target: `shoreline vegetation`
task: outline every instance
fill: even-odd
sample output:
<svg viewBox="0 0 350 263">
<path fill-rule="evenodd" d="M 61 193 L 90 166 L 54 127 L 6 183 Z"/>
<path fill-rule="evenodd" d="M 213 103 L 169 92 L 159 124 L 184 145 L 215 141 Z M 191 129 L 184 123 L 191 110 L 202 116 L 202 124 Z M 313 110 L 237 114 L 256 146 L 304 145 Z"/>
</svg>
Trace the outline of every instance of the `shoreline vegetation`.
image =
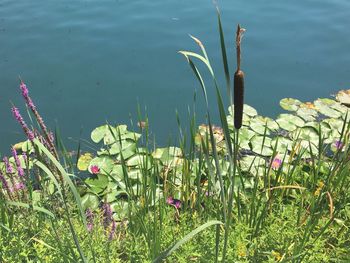
<svg viewBox="0 0 350 263">
<path fill-rule="evenodd" d="M 222 100 L 222 92 L 204 45 L 198 38 L 191 36 L 201 52 L 179 51 L 185 58 L 200 86 L 205 100 L 207 123 L 198 126 L 194 111 L 190 121 L 188 134 L 184 132 L 178 119 L 179 131 L 178 146 L 156 147 L 149 136 L 147 117 L 139 113 L 138 130 L 132 131 L 124 124 L 104 124 L 91 131 L 91 145 L 96 151 L 83 151 L 80 144 L 75 156 L 71 155 L 64 146 L 57 132 L 53 133 L 46 126 L 24 82 L 20 79 L 20 90 L 27 106 L 30 123 L 26 122 L 16 106 L 11 107 L 13 115 L 28 139 L 11 147 L 11 156 L 1 156 L 0 171 L 0 262 L 346 262 L 350 257 L 350 146 L 350 124 L 349 120 L 350 90 L 339 91 L 334 99 L 321 98 L 305 103 L 293 98 L 282 99 L 279 104 L 286 112 L 273 119 L 262 116 L 251 106 L 244 104 L 244 74 L 241 69 L 241 42 L 244 31 L 238 24 L 236 35 L 237 68 L 232 78 L 219 11 L 218 26 L 228 102 Z M 220 115 L 220 125 L 212 124 L 206 86 L 216 89 L 216 102 Z M 212 83 L 204 83 L 204 74 L 209 74 Z M 199 62 L 205 65 L 206 72 L 198 70 Z"/>
</svg>

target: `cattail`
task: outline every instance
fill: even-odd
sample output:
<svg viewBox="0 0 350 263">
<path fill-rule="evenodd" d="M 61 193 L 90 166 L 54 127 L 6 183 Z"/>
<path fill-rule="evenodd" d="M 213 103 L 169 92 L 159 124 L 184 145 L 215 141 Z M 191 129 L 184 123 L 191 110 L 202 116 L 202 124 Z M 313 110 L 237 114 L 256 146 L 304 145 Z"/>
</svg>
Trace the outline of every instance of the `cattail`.
<svg viewBox="0 0 350 263">
<path fill-rule="evenodd" d="M 236 129 L 240 129 L 242 125 L 243 112 L 244 98 L 244 75 L 243 70 L 242 72 L 240 68 L 241 56 L 241 50 L 240 46 L 243 33 L 244 33 L 245 29 L 241 28 L 239 24 L 238 24 L 237 28 L 236 37 L 236 47 L 237 65 L 237 69 L 234 75 L 234 125 Z"/>
</svg>

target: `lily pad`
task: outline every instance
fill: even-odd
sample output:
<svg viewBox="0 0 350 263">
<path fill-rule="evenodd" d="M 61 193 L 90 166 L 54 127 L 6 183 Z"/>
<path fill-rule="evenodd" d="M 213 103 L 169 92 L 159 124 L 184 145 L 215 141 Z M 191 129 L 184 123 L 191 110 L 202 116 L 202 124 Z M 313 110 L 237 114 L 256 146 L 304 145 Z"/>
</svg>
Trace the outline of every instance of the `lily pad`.
<svg viewBox="0 0 350 263">
<path fill-rule="evenodd" d="M 256 109 L 250 106 L 251 105 L 244 104 L 243 107 L 243 113 L 249 116 L 249 117 L 253 117 L 257 115 L 257 113 Z M 230 114 L 230 115 L 234 116 L 234 105 L 233 105 L 229 107 L 228 110 Z"/>
<path fill-rule="evenodd" d="M 86 193 L 81 199 L 83 209 L 86 210 L 88 208 L 92 210 L 94 210 L 98 208 L 99 202 L 99 197 L 94 194 L 90 193 Z"/>
<path fill-rule="evenodd" d="M 276 137 L 272 139 L 271 144 L 272 149 L 274 149 L 276 146 L 276 151 L 283 154 L 287 151 L 291 151 L 292 149 L 293 141 L 287 138 L 283 137 L 278 137 L 278 142 Z M 277 142 L 277 147 L 276 145 Z"/>
<path fill-rule="evenodd" d="M 110 173 L 112 170 L 114 165 L 114 161 L 111 157 L 107 156 L 98 156 L 100 157 L 95 157 L 95 158 L 91 160 L 90 165 L 88 169 L 90 173 L 94 173 L 90 170 L 92 166 L 96 166 L 100 169 L 100 173 L 103 174 L 110 174 Z"/>
<path fill-rule="evenodd" d="M 109 180 L 107 175 L 99 174 L 100 175 L 90 177 L 85 180 L 85 182 L 91 189 L 95 194 L 99 194 L 100 193 L 107 187 Z"/>
<path fill-rule="evenodd" d="M 337 93 L 336 97 L 337 101 L 338 101 L 343 104 L 348 106 L 349 104 L 350 106 L 350 89 L 348 90 L 342 90 Z"/>
<path fill-rule="evenodd" d="M 305 123 L 304 120 L 297 116 L 290 114 L 280 114 L 277 119 L 276 121 L 281 128 L 288 131 L 292 131 L 294 130 L 298 127 L 302 127 L 304 124 Z"/>
<path fill-rule="evenodd" d="M 91 161 L 93 157 L 91 153 L 84 153 L 84 154 L 80 156 L 78 160 L 77 167 L 80 171 L 86 171 L 88 168 Z"/>
<path fill-rule="evenodd" d="M 273 152 L 273 151 L 270 146 L 271 144 L 271 138 L 262 136 L 255 135 L 252 139 L 251 142 L 252 147 L 252 151 L 258 154 L 265 156 L 271 156 Z"/>
<path fill-rule="evenodd" d="M 297 100 L 298 99 L 289 98 L 285 98 L 280 101 L 280 106 L 284 109 L 288 111 L 296 111 L 298 110 L 300 105 L 301 105 L 301 101 Z"/>
<path fill-rule="evenodd" d="M 341 117 L 342 114 L 338 111 L 332 108 L 331 105 L 334 105 L 336 102 L 332 100 L 328 99 L 319 99 L 315 101 L 314 104 L 319 112 L 324 115 L 328 117 L 334 118 L 338 118 Z"/>
</svg>

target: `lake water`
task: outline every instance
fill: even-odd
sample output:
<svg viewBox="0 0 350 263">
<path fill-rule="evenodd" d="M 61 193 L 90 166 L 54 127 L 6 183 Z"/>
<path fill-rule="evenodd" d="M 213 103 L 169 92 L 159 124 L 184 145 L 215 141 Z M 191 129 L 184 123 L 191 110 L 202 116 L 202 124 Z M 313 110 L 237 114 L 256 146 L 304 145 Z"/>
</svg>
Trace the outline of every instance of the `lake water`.
<svg viewBox="0 0 350 263">
<path fill-rule="evenodd" d="M 192 34 L 202 40 L 218 75 L 223 76 L 216 16 L 214 5 L 211 0 L 119 0 L 115 1 L 99 0 L 58 0 L 54 1 L 0 0 L 0 152 L 7 152 L 9 146 L 25 138 L 18 125 L 11 116 L 10 101 L 14 103 L 25 113 L 18 87 L 18 75 L 26 81 L 32 96 L 48 125 L 53 128 L 57 123 L 66 142 L 74 149 L 75 143 L 67 137 L 78 138 L 82 129 L 82 138 L 88 138 L 93 128 L 106 122 L 115 123 L 130 123 L 130 118 L 136 120 L 138 103 L 149 116 L 151 129 L 159 144 L 165 144 L 171 133 L 176 138 L 177 130 L 175 110 L 177 109 L 185 127 L 187 123 L 187 108 L 193 104 L 193 93 L 197 90 L 197 112 L 198 124 L 205 121 L 204 106 L 199 87 L 185 60 L 177 51 L 182 50 L 199 50 L 187 34 Z M 243 42 L 243 62 L 242 67 L 246 74 L 246 102 L 258 109 L 261 114 L 274 117 L 281 111 L 277 102 L 283 97 L 292 97 L 306 101 L 328 96 L 340 89 L 350 88 L 350 0 L 300 1 L 263 0 L 259 1 L 219 1 L 230 59 L 231 73 L 234 67 L 234 34 L 237 22 L 247 29 Z M 216 115 L 213 86 L 208 85 L 210 102 Z"/>
</svg>

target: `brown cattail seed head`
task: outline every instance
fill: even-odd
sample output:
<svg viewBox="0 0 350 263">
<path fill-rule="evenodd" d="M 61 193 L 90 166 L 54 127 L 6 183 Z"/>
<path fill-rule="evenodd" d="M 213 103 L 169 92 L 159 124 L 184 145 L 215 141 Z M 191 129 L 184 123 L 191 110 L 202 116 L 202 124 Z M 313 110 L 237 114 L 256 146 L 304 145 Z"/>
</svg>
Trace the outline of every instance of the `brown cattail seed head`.
<svg viewBox="0 0 350 263">
<path fill-rule="evenodd" d="M 240 129 L 242 125 L 243 112 L 244 98 L 244 75 L 243 71 L 239 70 L 237 70 L 234 75 L 234 125 L 236 129 Z"/>
</svg>

